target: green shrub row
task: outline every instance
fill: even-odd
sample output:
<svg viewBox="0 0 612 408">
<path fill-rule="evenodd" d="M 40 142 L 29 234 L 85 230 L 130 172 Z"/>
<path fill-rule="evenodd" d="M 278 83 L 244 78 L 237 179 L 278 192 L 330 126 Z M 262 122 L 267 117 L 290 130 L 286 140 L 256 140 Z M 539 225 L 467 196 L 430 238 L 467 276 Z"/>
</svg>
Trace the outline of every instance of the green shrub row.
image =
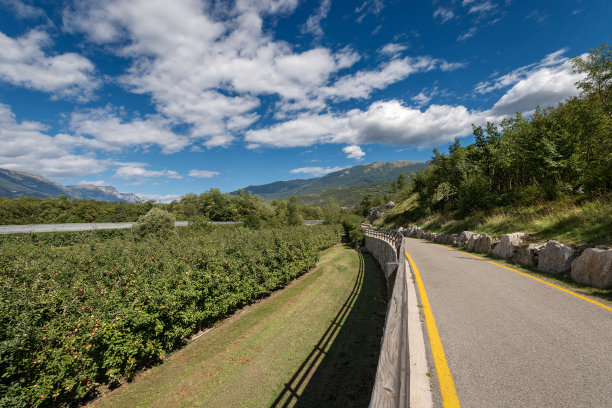
<svg viewBox="0 0 612 408">
<path fill-rule="evenodd" d="M 0 406 L 55 406 L 65 404 L 95 392 L 97 385 L 114 383 L 125 377 L 130 378 L 139 368 L 158 362 L 171 350 L 182 344 L 187 337 L 244 305 L 277 289 L 315 265 L 320 250 L 340 241 L 340 228 L 336 226 L 301 227 L 253 231 L 245 228 L 217 228 L 207 233 L 192 229 L 181 230 L 179 235 L 166 240 L 145 240 L 117 239 L 69 247 L 14 245 L 1 247 L 0 268 Z"/>
</svg>

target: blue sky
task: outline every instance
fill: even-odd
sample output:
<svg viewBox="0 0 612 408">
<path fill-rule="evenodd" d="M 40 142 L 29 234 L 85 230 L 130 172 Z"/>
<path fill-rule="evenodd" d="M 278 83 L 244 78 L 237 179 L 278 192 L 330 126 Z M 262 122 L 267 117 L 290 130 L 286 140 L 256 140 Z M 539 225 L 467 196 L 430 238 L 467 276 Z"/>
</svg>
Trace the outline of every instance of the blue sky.
<svg viewBox="0 0 612 408">
<path fill-rule="evenodd" d="M 317 176 L 342 168 L 380 160 L 429 160 L 433 146 L 443 149 L 457 137 L 465 144 L 471 142 L 471 123 L 497 122 L 516 112 L 530 113 L 537 105 L 550 106 L 578 93 L 569 60 L 611 39 L 612 1 L 574 1 L 462 0 L 436 1 L 366 0 L 248 0 L 226 1 L 180 0 L 105 0 L 54 1 L 0 0 L 0 168 L 34 172 L 64 184 L 90 183 L 116 186 L 119 190 L 166 201 L 190 192 L 199 193 L 215 187 L 227 192 L 253 184 Z"/>
</svg>

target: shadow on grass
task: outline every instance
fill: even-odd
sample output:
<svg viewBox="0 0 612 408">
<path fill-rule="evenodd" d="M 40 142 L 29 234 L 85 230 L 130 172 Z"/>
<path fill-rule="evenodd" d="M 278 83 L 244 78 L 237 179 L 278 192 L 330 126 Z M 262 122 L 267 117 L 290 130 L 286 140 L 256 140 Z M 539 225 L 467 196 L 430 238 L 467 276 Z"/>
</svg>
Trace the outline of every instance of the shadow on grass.
<svg viewBox="0 0 612 408">
<path fill-rule="evenodd" d="M 360 268 L 354 287 L 339 312 L 311 352 L 289 381 L 270 407 L 364 407 L 368 405 L 375 377 L 386 311 L 386 283 L 382 273 L 370 254 L 360 254 Z"/>
</svg>

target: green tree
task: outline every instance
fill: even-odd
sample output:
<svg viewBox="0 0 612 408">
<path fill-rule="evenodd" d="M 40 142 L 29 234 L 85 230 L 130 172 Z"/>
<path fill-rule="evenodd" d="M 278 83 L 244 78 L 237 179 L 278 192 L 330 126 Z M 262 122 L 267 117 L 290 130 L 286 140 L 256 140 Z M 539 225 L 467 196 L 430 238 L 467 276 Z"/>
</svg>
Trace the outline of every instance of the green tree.
<svg viewBox="0 0 612 408">
<path fill-rule="evenodd" d="M 340 218 L 341 210 L 339 203 L 332 197 L 328 198 L 328 199 L 323 211 L 324 216 L 323 217 L 326 224 L 333 224 L 338 223 Z"/>
<path fill-rule="evenodd" d="M 299 204 L 298 199 L 295 195 L 291 195 L 291 196 L 287 203 L 287 224 L 291 226 L 296 226 L 303 225 L 304 221 L 299 211 Z"/>
<path fill-rule="evenodd" d="M 167 239 L 176 234 L 175 227 L 175 217 L 167 211 L 154 207 L 146 214 L 140 217 L 133 227 L 134 232 L 138 238 L 142 238 L 151 237 L 163 239 Z"/>
<path fill-rule="evenodd" d="M 575 84 L 587 95 L 596 95 L 600 103 L 602 109 L 612 120 L 612 49 L 609 45 L 604 43 L 598 47 L 590 50 L 590 54 L 587 55 L 585 59 L 578 57 L 572 59 L 575 73 L 586 74 L 586 77 Z"/>
</svg>

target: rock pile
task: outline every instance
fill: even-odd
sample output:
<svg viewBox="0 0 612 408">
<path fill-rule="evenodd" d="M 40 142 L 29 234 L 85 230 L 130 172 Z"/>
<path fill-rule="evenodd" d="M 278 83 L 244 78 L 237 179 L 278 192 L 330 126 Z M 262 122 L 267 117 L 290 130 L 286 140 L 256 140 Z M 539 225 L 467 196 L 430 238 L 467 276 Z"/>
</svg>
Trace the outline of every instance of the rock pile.
<svg viewBox="0 0 612 408">
<path fill-rule="evenodd" d="M 442 244 L 451 245 L 471 251 L 487 254 L 491 254 L 496 257 L 509 260 L 528 267 L 535 267 L 539 270 L 556 274 L 565 274 L 569 272 L 571 277 L 574 281 L 602 288 L 612 288 L 612 249 L 592 248 L 585 249 L 582 253 L 556 241 L 552 240 L 542 244 L 526 243 L 527 235 L 519 232 L 496 237 L 485 234 L 481 234 L 470 231 L 464 231 L 460 234 L 433 233 L 426 231 L 416 225 L 412 225 L 400 232 L 405 236 L 420 239 L 425 239 Z"/>
</svg>

